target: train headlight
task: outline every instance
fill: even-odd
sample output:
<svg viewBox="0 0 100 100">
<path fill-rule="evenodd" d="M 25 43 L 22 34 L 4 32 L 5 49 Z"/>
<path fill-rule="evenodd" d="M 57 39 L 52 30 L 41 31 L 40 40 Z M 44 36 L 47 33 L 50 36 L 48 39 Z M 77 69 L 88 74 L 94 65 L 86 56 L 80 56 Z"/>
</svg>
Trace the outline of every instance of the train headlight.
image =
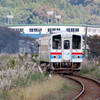
<svg viewBox="0 0 100 100">
<path fill-rule="evenodd" d="M 53 57 L 56 58 L 56 56 Z"/>
<path fill-rule="evenodd" d="M 59 59 L 59 55 L 55 56 L 54 57 L 54 58 Z"/>
<path fill-rule="evenodd" d="M 75 59 L 80 58 L 80 56 L 75 55 L 74 57 Z"/>
<path fill-rule="evenodd" d="M 60 55 L 56 55 L 52 57 L 56 59 L 61 59 L 63 57 Z"/>
</svg>

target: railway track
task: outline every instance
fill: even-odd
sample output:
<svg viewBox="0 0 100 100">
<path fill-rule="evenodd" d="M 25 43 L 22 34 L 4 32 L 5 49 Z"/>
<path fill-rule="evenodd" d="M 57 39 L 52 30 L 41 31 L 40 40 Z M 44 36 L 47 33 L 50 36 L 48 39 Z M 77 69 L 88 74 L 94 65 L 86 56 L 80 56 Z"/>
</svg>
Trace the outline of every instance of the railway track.
<svg viewBox="0 0 100 100">
<path fill-rule="evenodd" d="M 69 75 L 64 75 L 65 78 L 68 78 L 74 80 L 79 83 L 82 87 L 82 89 L 80 93 L 74 98 L 72 99 L 75 100 L 100 100 L 100 82 L 94 79 L 82 76 L 77 75 L 67 76 Z"/>
</svg>

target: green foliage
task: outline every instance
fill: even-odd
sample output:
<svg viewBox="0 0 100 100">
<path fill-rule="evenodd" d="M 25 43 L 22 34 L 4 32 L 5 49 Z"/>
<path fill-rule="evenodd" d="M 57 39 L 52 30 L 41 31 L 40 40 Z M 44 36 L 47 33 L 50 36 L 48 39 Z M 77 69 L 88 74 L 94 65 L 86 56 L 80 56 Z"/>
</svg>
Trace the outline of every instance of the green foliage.
<svg viewBox="0 0 100 100">
<path fill-rule="evenodd" d="M 69 91 L 73 90 L 73 88 L 70 84 L 70 86 L 63 86 L 61 90 L 63 93 L 68 93 L 68 90 L 71 90 Z"/>
<path fill-rule="evenodd" d="M 35 54 L 36 59 L 38 56 L 38 54 Z"/>
<path fill-rule="evenodd" d="M 94 36 L 90 36 L 88 39 L 88 43 L 90 50 L 92 56 L 95 57 L 99 57 L 100 53 L 100 36 L 98 35 L 92 35 Z"/>
<path fill-rule="evenodd" d="M 34 57 L 36 55 L 33 53 L 32 52 L 31 57 Z"/>
<path fill-rule="evenodd" d="M 33 57 L 37 58 L 38 56 L 38 54 L 36 54 L 32 53 L 30 59 L 31 57 L 31 59 L 33 62 L 38 63 L 38 61 L 33 58 Z"/>
<path fill-rule="evenodd" d="M 14 24 L 31 24 L 35 23 L 40 24 L 38 23 L 43 23 L 47 22 L 48 18 L 47 17 L 47 11 L 54 9 L 54 17 L 56 13 L 57 14 L 62 16 L 62 20 L 61 23 L 66 22 L 70 24 L 70 23 L 76 23 L 74 24 L 82 23 L 81 20 L 84 18 L 85 19 L 83 23 L 87 23 L 88 20 L 89 21 L 91 15 L 95 15 L 100 16 L 100 0 L 50 0 L 41 0 L 43 1 L 37 0 L 4 0 L 6 1 L 1 0 L 0 3 L 0 14 L 1 12 L 0 19 L 0 24 L 2 25 L 6 25 L 8 21 L 7 17 L 5 16 L 9 15 L 13 15 L 14 16 L 13 21 Z M 80 21 L 78 22 L 76 21 L 74 22 L 73 19 L 77 20 L 79 19 Z M 88 22 L 88 24 L 93 24 L 95 23 L 90 23 Z M 52 20 L 56 23 L 55 19 Z M 100 24 L 97 22 L 96 20 L 96 24 Z M 8 22 L 11 24 L 11 21 Z M 84 17 L 81 16 L 84 15 Z M 70 21 L 67 20 L 70 19 Z M 50 4 L 50 8 L 49 6 Z"/>
<path fill-rule="evenodd" d="M 79 73 L 83 75 L 97 78 L 99 81 L 100 79 L 100 63 L 96 64 L 96 63 L 92 61 L 93 62 L 89 61 L 88 62 L 87 64 L 84 60 L 83 64 L 84 66 L 82 66 L 82 68 L 80 72 Z M 85 65 L 84 64 L 85 62 Z"/>
<path fill-rule="evenodd" d="M 13 70 L 16 62 L 14 59 L 10 59 L 7 63 L 6 66 L 7 64 L 7 68 L 12 68 Z"/>
<path fill-rule="evenodd" d="M 82 74 L 87 74 L 89 72 L 89 68 L 88 67 L 84 67 L 84 65 L 79 73 Z"/>
<path fill-rule="evenodd" d="M 18 55 L 20 60 L 23 61 L 23 55 L 22 57 L 19 53 Z"/>
<path fill-rule="evenodd" d="M 45 72 L 47 73 L 44 73 L 45 78 L 46 77 L 49 76 L 49 73 Z"/>
<path fill-rule="evenodd" d="M 24 56 L 27 56 L 28 55 L 28 51 L 27 53 L 26 51 Z"/>
<path fill-rule="evenodd" d="M 92 67 L 88 70 L 93 71 L 95 71 L 97 68 L 97 66 L 92 66 L 91 64 Z"/>
<path fill-rule="evenodd" d="M 32 61 L 36 63 L 38 61 L 34 59 L 35 58 L 30 57 Z"/>
<path fill-rule="evenodd" d="M 100 79 L 100 69 L 96 69 L 93 74 L 94 77 L 98 78 L 99 81 Z"/>
<path fill-rule="evenodd" d="M 24 87 L 33 83 L 34 82 L 38 82 L 36 81 L 40 82 L 44 81 L 45 77 L 42 76 L 40 72 L 35 72 L 34 74 L 30 73 L 29 76 L 28 74 L 26 78 L 24 78 L 19 76 L 16 80 L 13 80 L 13 83 L 16 84 L 17 87 Z"/>
</svg>

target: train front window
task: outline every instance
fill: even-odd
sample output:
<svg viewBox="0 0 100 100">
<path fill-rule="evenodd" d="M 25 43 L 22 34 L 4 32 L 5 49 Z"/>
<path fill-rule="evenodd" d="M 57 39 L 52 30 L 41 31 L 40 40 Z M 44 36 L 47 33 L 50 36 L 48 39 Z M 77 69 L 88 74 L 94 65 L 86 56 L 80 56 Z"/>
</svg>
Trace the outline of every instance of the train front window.
<svg viewBox="0 0 100 100">
<path fill-rule="evenodd" d="M 75 49 L 81 49 L 81 36 L 75 35 L 73 35 L 73 39 L 72 44 L 73 44 L 72 48 Z"/>
<path fill-rule="evenodd" d="M 70 49 L 70 41 L 68 40 L 64 40 L 64 49 Z"/>
<path fill-rule="evenodd" d="M 61 49 L 61 35 L 56 35 L 54 36 L 53 36 L 52 40 L 53 40 L 52 44 L 52 48 L 55 49 Z"/>
</svg>

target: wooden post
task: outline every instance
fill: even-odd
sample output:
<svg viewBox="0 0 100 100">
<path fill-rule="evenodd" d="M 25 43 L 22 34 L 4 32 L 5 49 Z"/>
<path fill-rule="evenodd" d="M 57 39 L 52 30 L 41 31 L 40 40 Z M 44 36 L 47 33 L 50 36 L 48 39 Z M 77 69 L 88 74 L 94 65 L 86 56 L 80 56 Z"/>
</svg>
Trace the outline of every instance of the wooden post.
<svg viewBox="0 0 100 100">
<path fill-rule="evenodd" d="M 86 25 L 85 36 L 85 44 L 84 53 L 85 59 L 86 57 L 86 51 L 87 39 L 87 27 Z"/>
</svg>

